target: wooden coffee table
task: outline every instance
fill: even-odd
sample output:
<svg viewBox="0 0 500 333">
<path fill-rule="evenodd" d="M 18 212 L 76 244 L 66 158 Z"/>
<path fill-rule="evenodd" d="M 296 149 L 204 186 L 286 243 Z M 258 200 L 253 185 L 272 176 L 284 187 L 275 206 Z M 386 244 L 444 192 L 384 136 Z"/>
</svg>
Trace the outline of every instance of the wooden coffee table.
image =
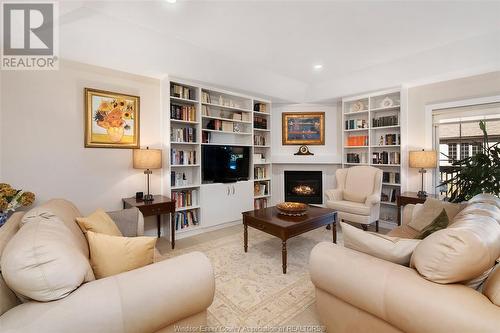
<svg viewBox="0 0 500 333">
<path fill-rule="evenodd" d="M 291 238 L 305 233 L 323 226 L 332 225 L 333 242 L 336 243 L 336 211 L 326 208 L 322 208 L 313 206 L 309 206 L 307 214 L 303 216 L 287 216 L 279 214 L 277 209 L 273 207 L 244 212 L 242 213 L 243 217 L 244 231 L 244 251 L 247 252 L 248 248 L 248 226 L 252 227 L 259 230 L 277 237 L 282 240 L 282 260 L 283 274 L 286 274 L 287 262 L 287 252 L 286 241 Z"/>
</svg>

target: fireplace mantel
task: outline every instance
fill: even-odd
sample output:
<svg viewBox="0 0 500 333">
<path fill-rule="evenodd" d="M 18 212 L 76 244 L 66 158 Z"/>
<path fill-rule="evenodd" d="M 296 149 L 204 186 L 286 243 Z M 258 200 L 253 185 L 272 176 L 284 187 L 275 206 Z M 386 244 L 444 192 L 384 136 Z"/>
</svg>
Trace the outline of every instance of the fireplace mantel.
<svg viewBox="0 0 500 333">
<path fill-rule="evenodd" d="M 305 155 L 301 156 L 297 155 L 272 155 L 272 163 L 275 164 L 318 164 L 337 165 L 341 165 L 341 157 L 337 155 Z"/>
</svg>

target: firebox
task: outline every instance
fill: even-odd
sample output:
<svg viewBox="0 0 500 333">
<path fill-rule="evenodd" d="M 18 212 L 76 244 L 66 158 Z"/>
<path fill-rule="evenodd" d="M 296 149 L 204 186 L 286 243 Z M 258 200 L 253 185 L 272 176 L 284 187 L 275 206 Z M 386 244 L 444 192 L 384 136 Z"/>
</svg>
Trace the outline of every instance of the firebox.
<svg viewBox="0 0 500 333">
<path fill-rule="evenodd" d="M 284 187 L 285 201 L 300 202 L 310 204 L 323 204 L 322 171 L 284 171 L 285 189 Z"/>
</svg>

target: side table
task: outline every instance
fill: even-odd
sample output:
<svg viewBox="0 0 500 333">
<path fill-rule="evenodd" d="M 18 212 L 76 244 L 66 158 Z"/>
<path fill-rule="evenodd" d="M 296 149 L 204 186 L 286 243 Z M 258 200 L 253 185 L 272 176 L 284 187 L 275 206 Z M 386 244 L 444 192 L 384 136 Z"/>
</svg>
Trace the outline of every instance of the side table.
<svg viewBox="0 0 500 333">
<path fill-rule="evenodd" d="M 157 216 L 157 229 L 158 239 L 161 235 L 161 214 L 169 214 L 171 218 L 171 245 L 173 250 L 175 246 L 175 228 L 173 215 L 175 212 L 175 201 L 168 197 L 160 195 L 154 195 L 154 201 L 145 201 L 141 199 L 136 199 L 135 197 L 127 198 L 122 199 L 124 209 L 134 207 L 136 207 L 140 210 L 144 217 L 153 216 Z"/>
<path fill-rule="evenodd" d="M 419 197 L 416 192 L 404 192 L 396 197 L 397 211 L 397 223 L 399 227 L 401 224 L 401 208 L 406 205 L 409 204 L 419 204 L 424 203 L 427 198 L 438 198 L 438 195 L 432 194 L 428 194 L 427 197 Z"/>
</svg>

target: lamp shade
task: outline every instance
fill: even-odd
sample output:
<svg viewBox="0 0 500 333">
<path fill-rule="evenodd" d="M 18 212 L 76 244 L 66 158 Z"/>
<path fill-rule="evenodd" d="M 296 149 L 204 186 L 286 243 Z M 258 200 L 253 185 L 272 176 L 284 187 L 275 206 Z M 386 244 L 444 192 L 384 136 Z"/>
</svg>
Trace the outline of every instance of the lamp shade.
<svg viewBox="0 0 500 333">
<path fill-rule="evenodd" d="M 431 151 L 426 151 L 423 150 L 419 151 L 409 151 L 409 166 L 412 168 L 437 168 L 437 152 L 433 150 Z"/>
<path fill-rule="evenodd" d="M 162 151 L 159 149 L 151 149 L 148 148 L 144 149 L 133 149 L 133 168 L 138 169 L 158 169 L 162 168 Z"/>
</svg>

